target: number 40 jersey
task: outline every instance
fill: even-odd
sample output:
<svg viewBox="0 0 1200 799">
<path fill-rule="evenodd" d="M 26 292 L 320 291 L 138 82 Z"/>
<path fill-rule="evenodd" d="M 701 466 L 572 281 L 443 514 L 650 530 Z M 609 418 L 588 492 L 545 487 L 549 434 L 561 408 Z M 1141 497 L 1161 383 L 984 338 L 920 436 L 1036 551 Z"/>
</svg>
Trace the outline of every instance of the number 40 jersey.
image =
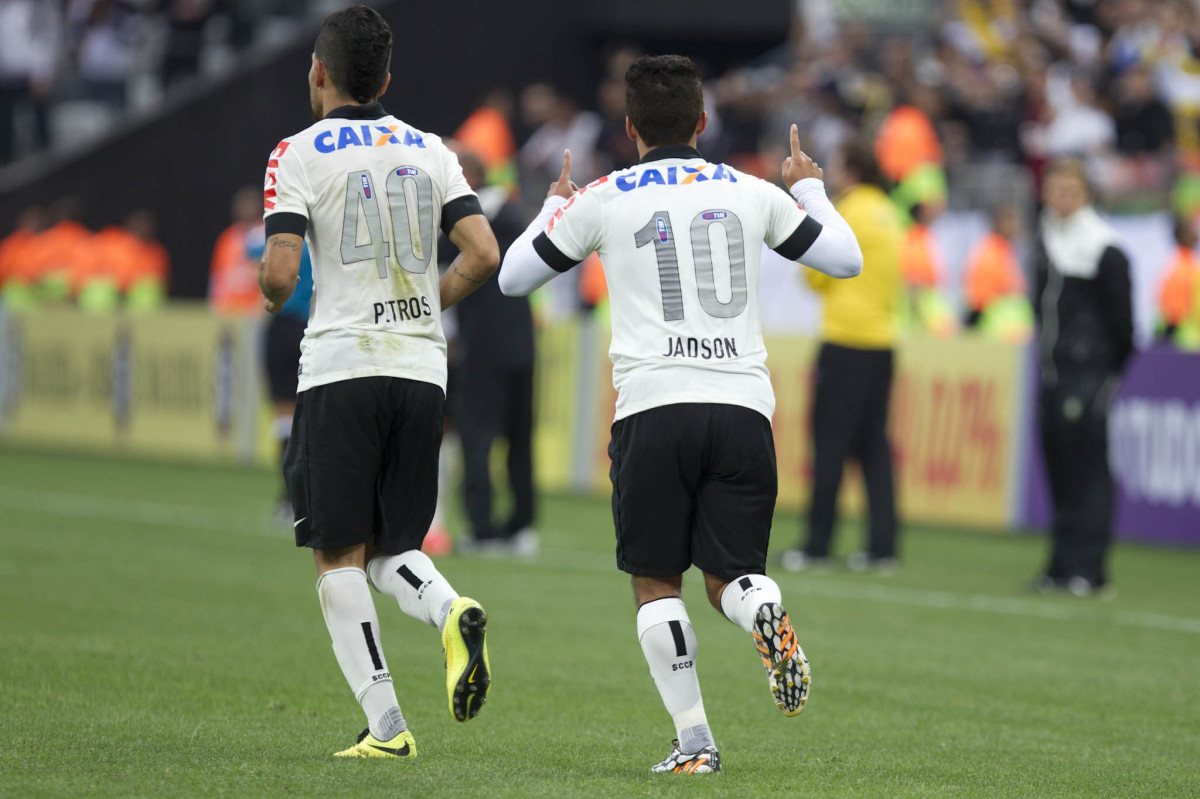
<svg viewBox="0 0 1200 799">
<path fill-rule="evenodd" d="M 820 180 L 799 181 L 823 201 L 824 216 L 810 215 L 780 188 L 721 164 L 708 163 L 691 146 L 663 146 L 650 151 L 638 166 L 602 177 L 564 201 L 560 198 L 548 198 L 541 216 L 507 254 L 500 276 L 502 290 L 510 294 L 525 293 L 557 272 L 565 271 L 597 251 L 607 277 L 612 323 L 611 357 L 617 393 L 615 420 L 655 407 L 681 403 L 715 403 L 745 406 L 772 418 L 775 404 L 762 337 L 758 303 L 760 257 L 764 243 L 792 260 L 801 259 L 844 277 L 861 270 L 861 254 L 853 234 L 829 204 Z"/>
<path fill-rule="evenodd" d="M 301 347 L 299 391 L 336 381 L 369 376 L 393 376 L 433 383 L 446 389 L 446 344 L 442 328 L 436 250 L 438 228 L 449 231 L 460 218 L 482 211 L 455 157 L 436 136 L 413 129 L 374 104 L 337 108 L 311 127 L 281 142 L 271 154 L 265 180 L 265 213 L 267 234 L 292 233 L 305 236 L 311 253 L 314 284 L 310 318 Z"/>
</svg>

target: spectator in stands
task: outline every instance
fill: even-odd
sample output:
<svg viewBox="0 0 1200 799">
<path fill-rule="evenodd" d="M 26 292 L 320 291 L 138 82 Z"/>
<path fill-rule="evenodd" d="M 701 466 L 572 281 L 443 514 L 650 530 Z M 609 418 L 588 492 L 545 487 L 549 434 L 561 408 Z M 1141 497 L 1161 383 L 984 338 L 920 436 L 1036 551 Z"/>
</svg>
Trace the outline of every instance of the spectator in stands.
<svg viewBox="0 0 1200 799">
<path fill-rule="evenodd" d="M 40 0 L 0 0 L 0 167 L 15 160 L 18 112 L 24 109 L 32 115 L 33 145 L 36 150 L 44 150 L 50 146 L 49 105 L 54 87 L 58 57 L 61 51 L 61 29 L 59 17 L 50 4 Z"/>
<path fill-rule="evenodd" d="M 1041 385 L 1039 404 L 1042 447 L 1055 507 L 1050 558 L 1033 586 L 1040 590 L 1066 589 L 1082 597 L 1105 589 L 1109 583 L 1105 560 L 1111 540 L 1113 494 L 1108 462 L 1107 414 L 1123 368 L 1134 350 L 1129 263 L 1113 231 L 1094 209 L 1083 163 L 1073 160 L 1056 162 L 1048 172 L 1043 189 L 1044 212 L 1034 260 L 1036 283 L 1033 299 L 1038 320 Z"/>
<path fill-rule="evenodd" d="M 22 210 L 18 218 L 16 228 L 0 244 L 0 305 L 9 310 L 27 310 L 36 306 L 36 297 L 34 291 L 35 277 L 29 270 L 30 260 L 24 252 L 44 228 L 45 213 L 39 207 L 31 206 Z"/>
<path fill-rule="evenodd" d="M 1018 76 L 1013 66 L 1005 64 L 983 69 L 964 69 L 957 90 L 952 92 L 950 98 L 949 117 L 965 127 L 970 160 L 974 162 L 997 162 L 1014 163 L 1020 160 L 1020 128 L 1023 121 Z"/>
<path fill-rule="evenodd" d="M 823 297 L 823 319 L 812 416 L 813 481 L 807 540 L 802 547 L 784 552 L 782 566 L 792 572 L 828 563 L 836 519 L 836 504 L 846 460 L 853 458 L 861 465 L 868 498 L 869 516 L 865 550 L 850 557 L 849 565 L 856 570 L 891 570 L 897 562 L 897 531 L 892 454 L 887 432 L 901 287 L 899 252 L 902 230 L 897 211 L 883 190 L 883 178 L 869 145 L 855 143 L 846 148 L 837 175 L 842 191 L 835 206 L 859 238 L 864 264 L 862 274 L 853 280 L 836 281 L 812 270 L 804 271 L 811 287 Z"/>
<path fill-rule="evenodd" d="M 1090 167 L 1097 164 L 1099 157 L 1110 153 L 1116 141 L 1116 128 L 1113 119 L 1098 106 L 1094 82 L 1091 76 L 1077 69 L 1070 79 L 1069 89 L 1056 104 L 1052 103 L 1052 116 L 1045 126 L 1030 129 L 1025 145 L 1036 153 L 1050 159 L 1069 157 L 1083 157 Z"/>
<path fill-rule="evenodd" d="M 534 174 L 529 177 L 539 185 L 550 182 L 558 173 L 563 151 L 570 148 L 573 156 L 573 169 L 581 185 L 600 176 L 602 169 L 595 154 L 603 122 L 597 113 L 579 110 L 572 101 L 547 84 L 534 84 L 523 91 L 521 97 L 522 113 L 525 123 L 534 132 L 521 148 L 519 156 L 520 166 Z"/>
<path fill-rule="evenodd" d="M 1194 221 L 1181 215 L 1176 215 L 1174 222 L 1175 249 L 1165 271 L 1165 275 L 1159 293 L 1160 334 L 1163 339 L 1176 343 L 1182 349 L 1192 350 L 1200 348 L 1200 330 L 1194 329 L 1193 320 L 1196 314 L 1195 297 L 1200 287 L 1200 259 L 1196 256 L 1197 235 Z"/>
<path fill-rule="evenodd" d="M 808 63 L 795 65 L 780 88 L 777 101 L 766 110 L 762 134 L 764 160 L 772 165 L 786 156 L 779 142 L 786 142 L 791 124 L 798 123 L 803 150 L 819 163 L 833 163 L 846 142 L 853 137 L 855 127 L 838 93 L 836 84 L 827 80 L 817 83 L 822 77 L 814 66 Z"/>
<path fill-rule="evenodd" d="M 81 91 L 85 98 L 118 110 L 123 109 L 127 101 L 127 85 L 133 68 L 135 47 L 144 30 L 145 18 L 139 9 L 117 0 L 70 0 L 67 9 L 68 30 Z"/>
<path fill-rule="evenodd" d="M 1015 246 L 1020 230 L 1020 211 L 1015 205 L 1003 204 L 993 212 L 991 230 L 970 250 L 964 270 L 964 292 L 967 309 L 965 326 L 1014 343 L 1026 341 L 1030 333 L 1030 309 L 1028 304 L 1026 282 Z M 1005 304 L 1015 304 L 1006 309 Z"/>
<path fill-rule="evenodd" d="M 1116 149 L 1123 154 L 1153 156 L 1162 154 L 1170 148 L 1174 133 L 1174 124 L 1169 108 L 1155 95 L 1151 72 L 1145 66 L 1136 66 L 1128 70 L 1119 80 L 1119 97 L 1116 107 L 1115 119 L 1116 131 Z"/>
<path fill-rule="evenodd" d="M 211 263 L 208 298 L 210 306 L 219 313 L 233 315 L 256 316 L 262 313 L 261 297 L 258 285 L 258 262 L 247 254 L 247 237 L 252 228 L 262 222 L 263 201 L 261 188 L 244 187 L 235 194 L 232 204 L 233 223 L 220 234 L 215 245 Z"/>
<path fill-rule="evenodd" d="M 469 553 L 533 556 L 538 550 L 538 537 L 532 526 L 535 513 L 532 452 L 534 339 L 531 311 L 527 299 L 503 296 L 496 281 L 490 280 L 457 305 L 458 335 L 456 342 L 458 357 L 450 399 L 462 443 L 464 467 L 463 498 L 472 536 L 459 547 Z M 526 228 L 518 207 L 508 201 L 507 188 L 486 185 L 482 161 L 472 153 L 462 152 L 459 157 L 467 183 L 476 191 L 503 254 Z M 507 441 L 507 476 L 514 501 L 511 516 L 499 526 L 493 520 L 493 493 L 490 472 L 490 454 L 498 437 Z M 439 259 L 449 264 L 458 252 L 447 240 L 439 248 Z"/>
<path fill-rule="evenodd" d="M 169 27 L 162 64 L 162 84 L 168 88 L 180 81 L 193 77 L 200 72 L 200 60 L 204 45 L 204 29 L 216 10 L 216 0 L 160 0 L 167 15 Z"/>
<path fill-rule="evenodd" d="M 1113 204 L 1148 199 L 1156 204 L 1161 201 L 1175 171 L 1174 156 L 1174 120 L 1169 109 L 1155 94 L 1152 76 L 1148 68 L 1139 65 L 1130 68 L 1115 81 L 1119 96 L 1115 105 L 1116 151 L 1096 176 L 1096 185 Z"/>
</svg>

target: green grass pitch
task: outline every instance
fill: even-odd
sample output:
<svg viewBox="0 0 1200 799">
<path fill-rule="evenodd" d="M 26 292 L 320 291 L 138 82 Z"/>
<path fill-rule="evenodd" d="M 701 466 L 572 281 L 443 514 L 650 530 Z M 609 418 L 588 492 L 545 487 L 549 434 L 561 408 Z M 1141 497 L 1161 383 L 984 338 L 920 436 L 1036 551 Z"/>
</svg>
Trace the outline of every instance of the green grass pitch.
<svg viewBox="0 0 1200 799">
<path fill-rule="evenodd" d="M 2 450 L 0 457 L 0 796 L 496 796 L 882 796 L 1179 797 L 1200 795 L 1200 553 L 1119 546 L 1113 564 L 1120 595 L 1114 602 L 1032 597 L 1019 590 L 1043 557 L 1040 538 L 910 529 L 904 543 L 905 565 L 895 577 L 776 574 L 814 671 L 813 696 L 803 716 L 787 720 L 773 706 L 751 640 L 708 607 L 696 575 L 689 575 L 684 591 L 700 643 L 698 669 L 725 772 L 714 776 L 651 775 L 648 767 L 667 754 L 673 731 L 637 646 L 628 580 L 614 569 L 607 502 L 551 496 L 542 505 L 543 556 L 534 563 L 444 557 L 439 565 L 455 586 L 487 607 L 494 687 L 486 709 L 470 724 L 455 723 L 447 710 L 440 644 L 435 631 L 403 616 L 390 599 L 378 598 L 384 650 L 420 753 L 416 761 L 341 761 L 329 757 L 362 730 L 363 718 L 336 666 L 317 605 L 311 557 L 268 521 L 273 474 Z M 777 548 L 794 541 L 799 521 L 781 514 L 775 532 Z M 848 525 L 839 538 L 844 551 L 856 544 L 857 530 Z"/>
</svg>

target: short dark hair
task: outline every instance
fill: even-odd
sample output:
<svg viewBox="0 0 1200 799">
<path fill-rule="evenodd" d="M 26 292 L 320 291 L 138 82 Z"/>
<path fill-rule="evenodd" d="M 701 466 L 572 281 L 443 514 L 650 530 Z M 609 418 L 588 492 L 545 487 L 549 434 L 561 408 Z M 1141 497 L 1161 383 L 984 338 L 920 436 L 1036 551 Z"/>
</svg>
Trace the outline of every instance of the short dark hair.
<svg viewBox="0 0 1200 799">
<path fill-rule="evenodd" d="M 1077 157 L 1065 157 L 1051 163 L 1043 175 L 1043 185 L 1045 180 L 1053 176 L 1062 176 L 1076 179 L 1082 185 L 1090 200 L 1096 196 L 1087 171 L 1087 167 L 1084 161 Z"/>
<path fill-rule="evenodd" d="M 362 5 L 357 5 L 334 13 L 325 18 L 314 48 L 314 54 L 325 66 L 331 80 L 337 89 L 360 104 L 375 101 L 380 93 L 389 70 L 392 50 L 392 33 L 387 23 L 377 11 Z"/>
<path fill-rule="evenodd" d="M 649 146 L 685 144 L 691 140 L 704 108 L 703 92 L 697 68 L 689 58 L 677 55 L 641 56 L 631 64 L 625 75 L 627 114 L 643 142 Z"/>
<path fill-rule="evenodd" d="M 887 190 L 887 182 L 878 163 L 873 147 L 868 141 L 859 139 L 848 143 L 843 150 L 842 157 L 844 168 L 854 172 L 860 183 L 872 185 Z"/>
</svg>

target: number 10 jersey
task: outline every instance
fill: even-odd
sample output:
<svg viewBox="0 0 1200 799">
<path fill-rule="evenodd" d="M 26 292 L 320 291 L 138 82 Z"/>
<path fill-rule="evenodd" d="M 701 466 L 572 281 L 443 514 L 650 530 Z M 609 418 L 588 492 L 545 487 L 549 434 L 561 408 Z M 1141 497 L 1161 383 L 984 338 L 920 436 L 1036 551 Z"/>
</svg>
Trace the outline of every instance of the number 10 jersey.
<svg viewBox="0 0 1200 799">
<path fill-rule="evenodd" d="M 708 163 L 689 147 L 661 147 L 638 166 L 600 178 L 576 194 L 552 216 L 544 236 L 533 240 L 539 255 L 551 267 L 563 271 L 595 250 L 603 263 L 611 305 L 613 381 L 618 394 L 615 420 L 655 407 L 680 403 L 715 403 L 745 406 L 772 418 L 775 404 L 761 331 L 758 299 L 761 245 L 806 248 L 822 229 L 786 193 L 774 185 L 719 164 Z"/>
<path fill-rule="evenodd" d="M 396 376 L 446 386 L 446 345 L 442 327 L 436 251 L 438 229 L 449 230 L 461 217 L 480 212 L 477 199 L 465 180 L 457 159 L 436 136 L 413 129 L 375 104 L 338 108 L 311 127 L 281 142 L 270 155 L 265 182 L 265 215 L 268 234 L 287 232 L 305 235 L 311 254 L 314 286 L 310 318 L 301 347 L 299 391 L 337 381 L 370 376 Z"/>
</svg>

